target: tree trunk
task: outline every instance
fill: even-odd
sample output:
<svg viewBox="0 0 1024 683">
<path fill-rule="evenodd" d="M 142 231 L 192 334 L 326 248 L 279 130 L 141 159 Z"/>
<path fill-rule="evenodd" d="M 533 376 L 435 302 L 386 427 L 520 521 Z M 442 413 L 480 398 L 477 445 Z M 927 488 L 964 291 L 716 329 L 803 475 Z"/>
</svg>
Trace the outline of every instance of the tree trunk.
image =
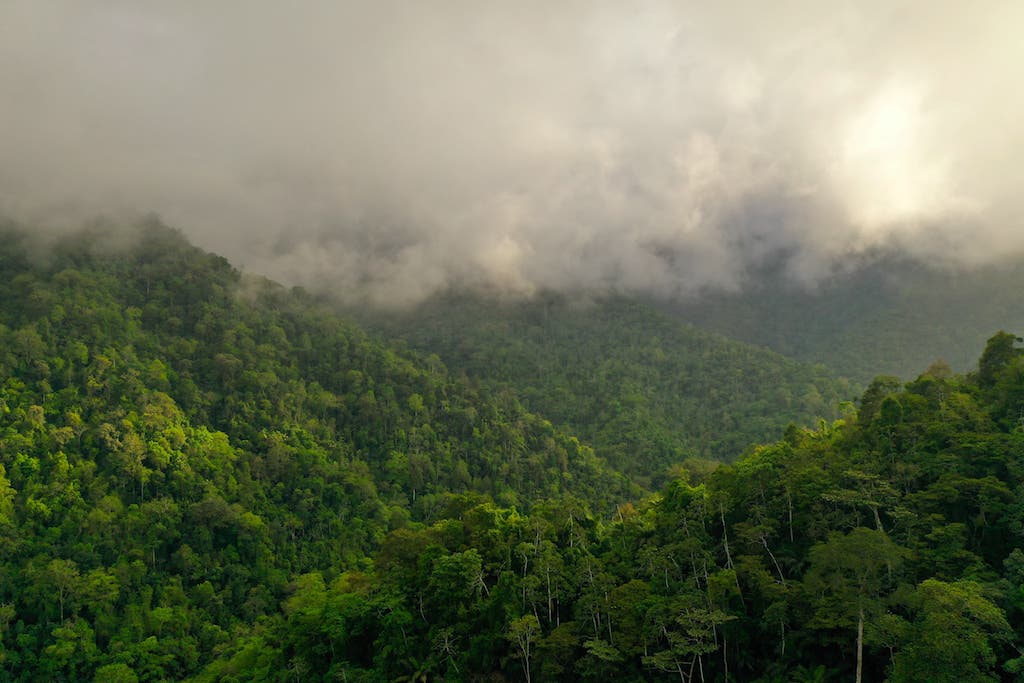
<svg viewBox="0 0 1024 683">
<path fill-rule="evenodd" d="M 726 554 L 727 564 L 727 568 L 734 569 L 728 542 L 726 519 L 724 513 L 724 507 L 720 501 L 719 506 L 720 516 L 723 527 L 723 537 L 724 549 Z M 734 571 L 734 580 L 741 603 L 746 608 L 745 600 L 744 600 L 741 587 L 738 579 L 738 575 Z"/>
<path fill-rule="evenodd" d="M 722 647 L 725 681 L 729 681 L 728 651 L 728 647 L 727 636 L 723 629 L 723 640 Z"/>
<path fill-rule="evenodd" d="M 793 509 L 791 493 L 788 487 L 785 488 L 786 492 L 788 512 L 789 532 L 791 543 L 795 542 L 794 538 L 793 519 Z"/>
<path fill-rule="evenodd" d="M 786 586 L 786 581 L 782 569 L 768 545 L 766 536 L 763 533 L 760 537 L 763 546 L 769 555 L 779 575 L 781 585 Z"/>
<path fill-rule="evenodd" d="M 724 515 L 724 508 L 721 504 L 719 505 L 720 511 L 720 516 L 723 527 L 723 540 L 727 563 L 727 568 L 733 569 L 733 565 L 727 537 L 727 526 L 726 519 Z"/>
<path fill-rule="evenodd" d="M 858 616 L 857 651 L 856 683 L 861 683 L 862 679 L 863 653 L 863 642 L 864 614 L 863 607 L 859 607 Z"/>
<path fill-rule="evenodd" d="M 553 602 L 551 586 L 550 567 L 549 565 L 546 570 L 547 602 L 548 622 L 550 626 L 552 620 L 553 606 Z"/>
</svg>

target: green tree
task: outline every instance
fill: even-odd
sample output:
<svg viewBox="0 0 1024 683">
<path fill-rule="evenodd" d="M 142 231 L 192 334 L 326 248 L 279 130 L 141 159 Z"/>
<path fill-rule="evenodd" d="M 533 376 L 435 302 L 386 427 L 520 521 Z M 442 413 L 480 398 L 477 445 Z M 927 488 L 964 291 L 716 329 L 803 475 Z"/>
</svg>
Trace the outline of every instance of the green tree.
<svg viewBox="0 0 1024 683">
<path fill-rule="evenodd" d="M 906 642 L 896 655 L 891 680 L 895 683 L 907 683 L 925 680 L 936 683 L 952 683 L 998 681 L 1000 677 L 992 670 L 997 660 L 992 644 L 1010 639 L 1013 632 L 1002 610 L 984 595 L 981 585 L 971 581 L 945 582 L 929 578 L 918 586 L 910 602 L 917 615 L 910 628 Z"/>
<path fill-rule="evenodd" d="M 984 388 L 990 388 L 997 382 L 999 374 L 1014 358 L 1024 353 L 1021 349 L 1015 348 L 1015 343 L 1023 340 L 1015 335 L 1000 331 L 989 339 L 978 363 L 978 384 Z"/>
<path fill-rule="evenodd" d="M 53 559 L 47 565 L 43 573 L 44 580 L 53 590 L 57 598 L 59 610 L 59 618 L 62 623 L 65 618 L 65 605 L 77 592 L 81 583 L 78 567 L 74 561 L 62 559 Z"/>
<path fill-rule="evenodd" d="M 531 660 L 533 647 L 541 633 L 540 622 L 534 614 L 527 614 L 515 619 L 510 622 L 506 631 L 506 638 L 516 647 L 517 655 L 521 660 L 527 683 L 531 683 L 532 679 L 531 670 Z"/>
<path fill-rule="evenodd" d="M 810 568 L 805 580 L 805 587 L 815 599 L 815 614 L 813 624 L 820 628 L 833 628 L 856 627 L 856 682 L 862 681 L 864 634 L 865 622 L 884 612 L 883 594 L 894 586 L 893 573 L 907 552 L 892 542 L 884 531 L 859 527 L 846 534 L 832 532 L 826 542 L 817 544 L 810 549 Z"/>
<path fill-rule="evenodd" d="M 138 683 L 138 678 L 134 671 L 127 664 L 121 663 L 114 663 L 102 666 L 97 669 L 93 679 L 94 683 Z"/>
</svg>

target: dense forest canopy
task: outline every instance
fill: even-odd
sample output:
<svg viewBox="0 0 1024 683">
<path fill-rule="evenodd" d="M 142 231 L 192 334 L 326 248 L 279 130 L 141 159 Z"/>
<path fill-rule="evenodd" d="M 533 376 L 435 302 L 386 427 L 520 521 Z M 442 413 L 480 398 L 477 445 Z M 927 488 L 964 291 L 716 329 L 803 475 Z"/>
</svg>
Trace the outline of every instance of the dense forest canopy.
<svg viewBox="0 0 1024 683">
<path fill-rule="evenodd" d="M 520 406 L 513 394 L 486 394 L 449 375 L 440 360 L 398 352 L 308 301 L 269 282 L 244 278 L 221 258 L 198 251 L 169 229 L 153 224 L 138 232 L 90 231 L 43 248 L 22 231 L 6 228 L 0 266 L 0 383 L 0 455 L 4 557 L 0 601 L 17 611 L 4 621 L 6 663 L 16 671 L 77 681 L 96 662 L 93 655 L 64 670 L 45 652 L 55 639 L 54 624 L 88 630 L 92 651 L 136 663 L 134 647 L 153 648 L 141 605 L 178 609 L 173 633 L 151 657 L 164 663 L 142 678 L 181 678 L 223 643 L 234 624 L 277 605 L 290 576 L 312 569 L 361 567 L 389 530 L 443 516 L 452 495 L 472 493 L 528 510 L 533 501 L 579 496 L 581 510 L 607 511 L 640 490 L 597 460 L 591 449 Z M 47 582 L 59 571 L 78 588 Z"/>
<path fill-rule="evenodd" d="M 437 353 L 452 371 L 461 372 L 497 391 L 513 389 L 526 405 L 583 438 L 614 467 L 647 484 L 659 484 L 667 467 L 691 456 L 731 461 L 751 444 L 779 438 L 788 424 L 814 425 L 820 417 L 836 418 L 840 404 L 855 396 L 849 384 L 822 367 L 809 365 L 684 324 L 642 303 L 621 297 L 575 298 L 549 292 L 528 301 L 507 301 L 465 293 L 439 297 L 414 309 L 391 312 L 353 312 L 370 327 L 401 338 L 420 351 Z"/>
<path fill-rule="evenodd" d="M 655 491 L 603 458 L 599 422 L 561 411 L 534 367 L 489 380 L 475 374 L 488 365 L 485 342 L 515 361 L 546 337 L 513 318 L 500 344 L 501 330 L 466 330 L 477 353 L 448 366 L 444 355 L 384 342 L 303 294 L 237 272 L 222 258 L 194 249 L 173 230 L 153 224 L 123 232 L 98 228 L 45 246 L 14 225 L 2 229 L 0 252 L 0 669 L 12 681 L 503 681 L 649 680 L 712 681 L 1011 681 L 1024 667 L 1024 352 L 1017 337 L 1003 331 L 990 338 L 973 373 L 959 376 L 937 362 L 911 383 L 883 375 L 871 382 L 857 403 L 811 428 L 793 424 L 777 441 L 749 447 L 732 463 L 706 460 L 683 447 L 653 456 L 639 439 L 619 452 L 673 469 Z M 608 354 L 630 392 L 658 382 L 632 366 L 655 345 L 637 338 L 640 356 Z M 702 363 L 777 360 L 691 331 L 708 345 Z M 622 301 L 604 309 L 645 331 L 669 329 L 663 318 Z M 567 391 L 604 391 L 616 375 L 576 384 L 568 370 L 555 376 Z M 673 419 L 661 394 L 624 404 L 646 407 L 646 419 Z M 804 365 L 779 365 L 810 386 L 836 386 Z M 678 368 L 685 354 L 662 347 L 664 368 Z M 583 363 L 599 354 L 582 336 L 576 342 Z M 551 367 L 573 361 L 552 353 Z"/>
<path fill-rule="evenodd" d="M 608 1 L 516 2 L 127 2 L 123 0 L 0 1 L 0 683 L 428 683 L 667 683 L 1024 682 L 1024 229 L 1023 2 Z"/>
</svg>

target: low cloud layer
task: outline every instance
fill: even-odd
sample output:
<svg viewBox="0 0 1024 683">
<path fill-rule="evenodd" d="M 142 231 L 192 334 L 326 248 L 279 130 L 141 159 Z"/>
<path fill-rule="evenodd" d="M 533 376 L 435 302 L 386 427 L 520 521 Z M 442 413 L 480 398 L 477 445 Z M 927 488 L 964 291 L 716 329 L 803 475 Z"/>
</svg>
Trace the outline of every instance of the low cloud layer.
<svg viewBox="0 0 1024 683">
<path fill-rule="evenodd" d="M 604 2 L 589 0 L 555 2 L 174 2 L 9 0 L 0 7 L 0 212 L 41 225 L 81 222 L 91 216 L 155 212 L 201 245 L 285 282 L 323 288 L 350 299 L 409 304 L 454 283 L 527 293 L 543 287 L 634 290 L 673 294 L 710 286 L 734 287 L 759 262 L 786 253 L 793 276 L 812 282 L 849 255 L 891 245 L 950 263 L 979 263 L 1024 249 L 1024 175 L 1016 154 L 1024 147 L 1023 2 Z"/>
</svg>

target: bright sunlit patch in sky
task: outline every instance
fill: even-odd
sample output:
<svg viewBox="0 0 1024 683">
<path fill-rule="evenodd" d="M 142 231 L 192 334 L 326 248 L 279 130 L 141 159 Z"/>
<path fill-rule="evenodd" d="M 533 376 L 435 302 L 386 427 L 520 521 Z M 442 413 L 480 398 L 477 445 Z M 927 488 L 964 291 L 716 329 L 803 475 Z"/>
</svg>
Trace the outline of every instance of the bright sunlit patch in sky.
<svg viewBox="0 0 1024 683">
<path fill-rule="evenodd" d="M 837 170 L 841 184 L 846 188 L 848 208 L 851 218 L 865 234 L 885 233 L 916 219 L 937 213 L 946 208 L 951 198 L 944 195 L 947 183 L 946 164 L 928 149 L 927 121 L 922 112 L 922 87 L 894 82 L 867 100 L 863 108 L 851 117 L 842 136 L 843 146 Z"/>
</svg>

